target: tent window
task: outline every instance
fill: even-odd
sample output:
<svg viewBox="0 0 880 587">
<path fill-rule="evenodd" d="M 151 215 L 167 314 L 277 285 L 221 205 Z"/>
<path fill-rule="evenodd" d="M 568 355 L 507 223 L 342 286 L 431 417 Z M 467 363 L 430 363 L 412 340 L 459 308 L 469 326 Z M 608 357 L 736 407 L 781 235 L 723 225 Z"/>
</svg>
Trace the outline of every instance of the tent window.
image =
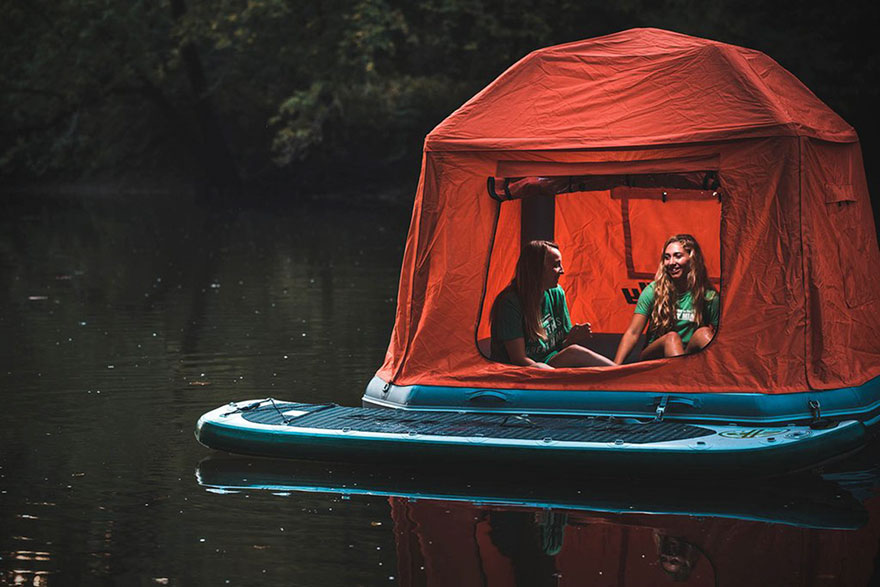
<svg viewBox="0 0 880 587">
<path fill-rule="evenodd" d="M 831 204 L 856 201 L 853 186 L 849 184 L 835 184 L 827 183 L 824 191 L 826 204 Z"/>
<path fill-rule="evenodd" d="M 653 279 L 658 266 L 662 244 L 671 234 L 686 233 L 694 235 L 702 247 L 711 282 L 720 293 L 720 237 L 721 199 L 717 189 L 703 189 L 704 175 L 684 174 L 672 177 L 592 177 L 583 183 L 571 178 L 552 178 L 558 186 L 570 182 L 574 191 L 552 195 L 533 193 L 524 199 L 515 199 L 501 203 L 490 261 L 477 336 L 482 354 L 489 357 L 490 311 L 497 294 L 512 280 L 521 242 L 539 237 L 555 240 L 561 247 L 566 272 L 560 283 L 565 290 L 572 319 L 577 322 L 590 321 L 593 327 L 598 352 L 613 358 L 620 335 L 629 325 L 640 293 Z M 640 344 L 630 358 L 635 360 L 641 348 Z M 532 181 L 531 185 L 538 183 L 538 178 L 524 178 Z"/>
<path fill-rule="evenodd" d="M 611 199 L 620 201 L 621 229 L 624 241 L 624 253 L 628 278 L 652 281 L 659 263 L 659 251 L 658 236 L 661 244 L 669 235 L 684 232 L 693 235 L 700 244 L 706 258 L 710 278 L 717 288 L 720 281 L 720 269 L 719 246 L 713 246 L 718 240 L 718 228 L 720 224 L 720 207 L 714 200 L 718 199 L 718 192 L 703 190 L 673 190 L 625 188 L 611 190 Z M 702 224 L 708 219 L 712 225 Z M 658 199 L 663 205 L 657 205 Z"/>
</svg>

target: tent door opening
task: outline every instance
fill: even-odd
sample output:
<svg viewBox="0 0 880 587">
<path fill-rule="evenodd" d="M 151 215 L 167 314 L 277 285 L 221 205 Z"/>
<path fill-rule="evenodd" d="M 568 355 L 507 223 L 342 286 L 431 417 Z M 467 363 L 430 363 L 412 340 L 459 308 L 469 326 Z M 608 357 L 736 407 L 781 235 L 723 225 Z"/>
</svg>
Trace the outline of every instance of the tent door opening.
<svg viewBox="0 0 880 587">
<path fill-rule="evenodd" d="M 715 170 L 701 172 L 600 176 L 528 177 L 505 180 L 499 207 L 476 338 L 481 353 L 488 358 L 491 308 L 497 296 L 512 280 L 522 244 L 532 240 L 550 240 L 560 244 L 565 272 L 561 280 L 573 322 L 590 322 L 595 333 L 596 351 L 612 358 L 622 333 L 628 326 L 640 294 L 651 283 L 658 268 L 663 243 L 673 234 L 693 234 L 701 246 L 712 283 L 721 292 L 721 244 L 720 233 L 723 193 Z M 638 345 L 627 362 L 635 361 L 642 346 Z"/>
</svg>

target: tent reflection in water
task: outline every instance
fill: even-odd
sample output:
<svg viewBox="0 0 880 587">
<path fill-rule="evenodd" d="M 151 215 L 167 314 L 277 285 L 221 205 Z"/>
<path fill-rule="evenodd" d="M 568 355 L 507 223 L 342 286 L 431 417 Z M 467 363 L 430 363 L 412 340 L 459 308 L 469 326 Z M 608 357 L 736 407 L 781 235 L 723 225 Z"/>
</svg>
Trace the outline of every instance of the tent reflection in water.
<svg viewBox="0 0 880 587">
<path fill-rule="evenodd" d="M 656 29 L 638 29 L 536 51 L 527 55 L 428 134 L 402 269 L 395 325 L 384 362 L 363 398 L 365 405 L 418 409 L 467 408 L 651 416 L 662 404 L 667 418 L 782 424 L 825 417 L 858 419 L 871 426 L 880 414 L 880 295 L 877 276 L 880 260 L 857 133 L 779 64 L 760 52 Z M 694 233 L 705 251 L 710 277 L 721 294 L 720 328 L 708 348 L 692 355 L 616 366 L 549 370 L 528 369 L 490 361 L 481 349 L 489 335 L 489 311 L 496 294 L 511 280 L 521 241 L 543 237 L 560 243 L 568 273 L 562 279 L 574 321 L 590 321 L 599 343 L 617 340 L 630 320 L 639 291 L 652 279 L 664 239 L 674 233 Z"/>
<path fill-rule="evenodd" d="M 626 514 L 620 515 L 516 508 L 390 498 L 401 584 L 409 585 L 708 585 L 799 585 L 825 582 L 836 585 L 874 585 L 879 575 L 872 562 L 880 532 L 875 514 L 880 503 L 876 497 L 865 505 L 872 511 L 871 523 L 857 532 L 811 529 L 739 519 L 682 516 Z"/>
</svg>

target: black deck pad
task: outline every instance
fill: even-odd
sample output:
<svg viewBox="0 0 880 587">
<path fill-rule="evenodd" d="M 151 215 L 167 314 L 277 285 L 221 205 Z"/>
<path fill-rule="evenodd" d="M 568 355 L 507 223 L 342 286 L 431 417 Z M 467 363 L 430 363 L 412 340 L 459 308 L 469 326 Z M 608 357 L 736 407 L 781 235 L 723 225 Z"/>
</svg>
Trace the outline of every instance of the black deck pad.
<svg viewBox="0 0 880 587">
<path fill-rule="evenodd" d="M 410 412 L 394 410 L 303 404 L 274 400 L 243 411 L 242 416 L 248 421 L 261 424 L 335 430 L 439 436 L 502 438 L 524 440 L 541 440 L 591 442 L 622 442 L 638 444 L 697 438 L 714 434 L 713 430 L 697 426 L 667 421 L 638 422 L 611 417 L 557 416 L 447 412 Z M 304 415 L 285 415 L 293 411 L 306 411 Z"/>
</svg>

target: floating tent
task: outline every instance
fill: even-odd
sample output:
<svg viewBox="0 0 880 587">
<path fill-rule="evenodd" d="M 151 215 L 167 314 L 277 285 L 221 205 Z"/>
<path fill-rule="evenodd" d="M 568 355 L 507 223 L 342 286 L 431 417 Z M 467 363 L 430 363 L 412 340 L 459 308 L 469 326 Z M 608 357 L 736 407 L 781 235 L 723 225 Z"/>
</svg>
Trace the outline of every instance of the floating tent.
<svg viewBox="0 0 880 587">
<path fill-rule="evenodd" d="M 778 63 L 758 51 L 656 29 L 638 29 L 543 49 L 525 56 L 428 134 L 402 267 L 395 324 L 385 360 L 364 397 L 365 403 L 394 405 L 393 390 L 408 391 L 398 408 L 410 402 L 414 390 L 489 390 L 556 391 L 755 394 L 773 396 L 849 388 L 846 403 L 863 411 L 880 400 L 880 281 L 880 259 L 857 133 Z M 678 232 L 694 233 L 703 246 L 712 280 L 721 293 L 721 321 L 714 340 L 703 351 L 687 356 L 607 367 L 547 370 L 528 369 L 491 361 L 485 354 L 489 310 L 495 296 L 511 279 L 522 239 L 551 238 L 560 243 L 567 272 L 562 280 L 574 322 L 590 321 L 595 331 L 615 342 L 630 320 L 639 291 L 652 279 L 665 238 Z"/>
</svg>

